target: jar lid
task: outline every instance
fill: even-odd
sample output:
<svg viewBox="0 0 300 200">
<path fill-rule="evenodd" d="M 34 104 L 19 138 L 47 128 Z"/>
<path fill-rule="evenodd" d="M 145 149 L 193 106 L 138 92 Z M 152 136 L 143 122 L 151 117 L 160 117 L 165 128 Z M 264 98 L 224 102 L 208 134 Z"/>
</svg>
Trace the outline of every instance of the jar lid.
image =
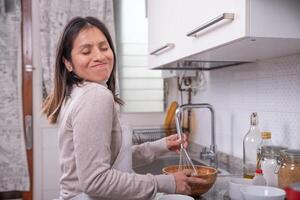
<svg viewBox="0 0 300 200">
<path fill-rule="evenodd" d="M 281 155 L 281 151 L 283 150 L 287 150 L 287 147 L 274 145 L 270 145 L 268 146 L 264 146 L 261 148 L 261 152 L 263 157 L 267 157 L 272 156 L 270 157 L 276 156 L 277 156 L 277 157 Z"/>
<path fill-rule="evenodd" d="M 300 149 L 285 149 L 287 150 L 282 150 L 281 153 L 283 156 L 283 157 L 293 161 L 300 162 Z"/>
</svg>

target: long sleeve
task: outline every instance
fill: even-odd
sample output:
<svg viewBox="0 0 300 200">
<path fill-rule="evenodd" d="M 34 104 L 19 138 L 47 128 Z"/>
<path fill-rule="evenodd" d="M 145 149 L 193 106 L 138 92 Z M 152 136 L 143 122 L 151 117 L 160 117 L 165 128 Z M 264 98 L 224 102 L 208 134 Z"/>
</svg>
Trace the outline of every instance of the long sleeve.
<svg viewBox="0 0 300 200">
<path fill-rule="evenodd" d="M 136 167 L 144 165 L 150 163 L 158 157 L 170 151 L 167 149 L 166 140 L 167 139 L 163 138 L 162 139 L 152 142 L 148 142 L 137 145 L 134 145 L 132 148 L 132 154 L 133 166 Z"/>
<path fill-rule="evenodd" d="M 93 197 L 101 199 L 150 199 L 154 197 L 157 192 L 175 193 L 175 183 L 173 175 L 162 175 L 154 176 L 149 174 L 143 175 L 126 173 L 110 168 L 113 162 L 112 157 L 112 132 L 115 127 L 116 119 L 113 96 L 109 90 L 101 86 L 89 88 L 78 100 L 71 112 L 71 125 L 73 129 L 73 136 L 75 168 L 78 181 L 79 190 Z"/>
</svg>

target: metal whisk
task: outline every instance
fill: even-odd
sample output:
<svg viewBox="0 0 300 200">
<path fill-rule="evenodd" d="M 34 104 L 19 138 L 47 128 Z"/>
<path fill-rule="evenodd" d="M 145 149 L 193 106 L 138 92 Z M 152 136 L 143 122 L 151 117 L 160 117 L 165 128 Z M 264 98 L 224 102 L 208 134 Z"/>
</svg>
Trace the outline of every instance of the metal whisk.
<svg viewBox="0 0 300 200">
<path fill-rule="evenodd" d="M 189 169 L 193 170 L 192 174 L 190 175 L 194 176 L 197 175 L 197 171 L 190 157 L 187 152 L 182 143 L 180 145 L 180 153 L 179 166 L 178 171 L 184 170 L 185 169 Z M 177 132 L 179 135 L 179 139 L 182 140 L 183 140 L 183 135 L 181 126 L 180 122 L 181 114 L 183 111 L 184 110 L 180 107 L 179 106 L 176 110 L 176 121 L 175 119 Z"/>
</svg>

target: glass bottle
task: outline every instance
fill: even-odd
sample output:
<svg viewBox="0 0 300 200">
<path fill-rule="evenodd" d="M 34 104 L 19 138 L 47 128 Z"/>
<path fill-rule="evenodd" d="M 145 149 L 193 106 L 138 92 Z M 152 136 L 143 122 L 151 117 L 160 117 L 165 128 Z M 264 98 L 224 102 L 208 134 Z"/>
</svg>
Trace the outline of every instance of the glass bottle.
<svg viewBox="0 0 300 200">
<path fill-rule="evenodd" d="M 262 152 L 262 148 L 269 146 L 272 146 L 273 144 L 271 140 L 271 132 L 261 132 L 261 139 L 262 139 L 260 143 L 257 148 L 257 161 L 256 168 L 261 168 Z"/>
<path fill-rule="evenodd" d="M 260 131 L 258 125 L 258 116 L 256 112 L 255 112 L 251 114 L 250 119 L 250 128 L 243 140 L 243 170 L 244 178 L 253 178 L 255 174 L 257 159 L 257 149 L 261 141 Z"/>
</svg>

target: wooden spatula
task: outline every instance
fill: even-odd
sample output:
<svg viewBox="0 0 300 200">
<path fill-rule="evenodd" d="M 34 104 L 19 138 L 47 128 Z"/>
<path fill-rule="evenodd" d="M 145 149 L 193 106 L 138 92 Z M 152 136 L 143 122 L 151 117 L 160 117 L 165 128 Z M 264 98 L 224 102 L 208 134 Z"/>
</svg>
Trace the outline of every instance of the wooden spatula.
<svg viewBox="0 0 300 200">
<path fill-rule="evenodd" d="M 170 130 L 175 127 L 175 112 L 178 106 L 178 105 L 177 101 L 173 101 L 169 106 L 167 110 L 164 122 L 164 127 L 166 130 L 166 136 L 168 136 L 172 134 L 172 131 Z M 173 127 L 172 126 L 173 124 Z"/>
</svg>

